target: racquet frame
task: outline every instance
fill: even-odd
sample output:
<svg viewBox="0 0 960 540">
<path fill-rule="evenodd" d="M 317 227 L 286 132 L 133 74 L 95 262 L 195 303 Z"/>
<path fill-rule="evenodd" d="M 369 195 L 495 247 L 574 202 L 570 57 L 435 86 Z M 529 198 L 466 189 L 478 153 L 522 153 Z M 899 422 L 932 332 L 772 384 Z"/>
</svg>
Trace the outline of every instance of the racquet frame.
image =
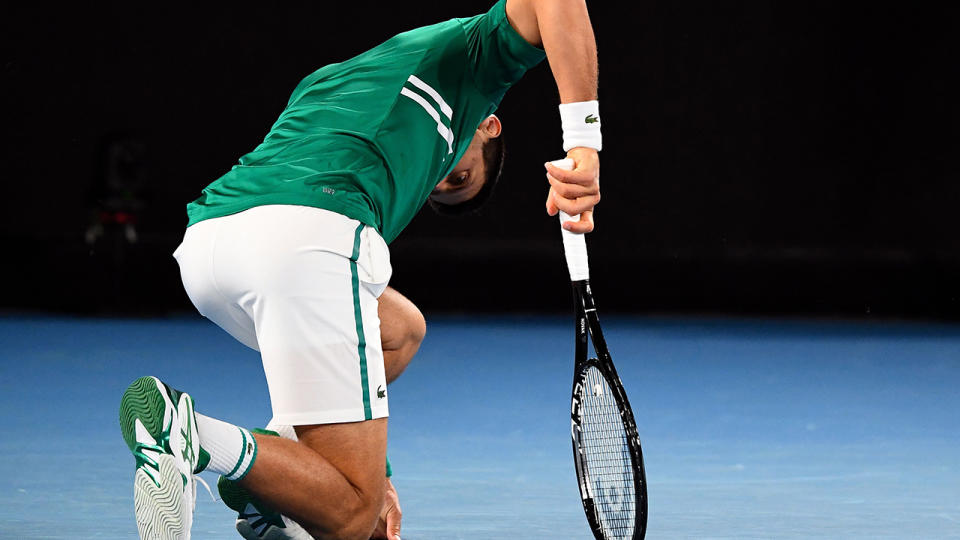
<svg viewBox="0 0 960 540">
<path fill-rule="evenodd" d="M 576 337 L 574 374 L 571 403 L 571 433 L 576 474 L 586 517 L 597 540 L 603 540 L 607 538 L 602 530 L 595 505 L 581 438 L 582 428 L 582 408 L 578 396 L 583 393 L 588 366 L 595 366 L 605 378 L 614 396 L 624 428 L 632 461 L 636 508 L 636 525 L 633 539 L 642 540 L 645 536 L 647 520 L 647 497 L 646 480 L 641 445 L 634 416 L 627 397 L 608 350 L 601 329 L 593 297 L 589 279 L 571 281 L 575 306 Z M 593 342 L 596 358 L 588 358 L 588 340 Z"/>
</svg>

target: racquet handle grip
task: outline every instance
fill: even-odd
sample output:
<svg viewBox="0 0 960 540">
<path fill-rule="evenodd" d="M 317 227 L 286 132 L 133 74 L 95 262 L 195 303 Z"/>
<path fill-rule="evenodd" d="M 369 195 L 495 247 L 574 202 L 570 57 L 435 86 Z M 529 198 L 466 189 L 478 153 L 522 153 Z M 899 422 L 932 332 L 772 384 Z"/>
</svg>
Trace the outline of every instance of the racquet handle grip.
<svg viewBox="0 0 960 540">
<path fill-rule="evenodd" d="M 572 281 L 577 281 L 589 279 L 588 257 L 584 234 L 574 233 L 562 228 L 562 224 L 566 221 L 577 221 L 580 215 L 572 216 L 560 210 L 559 215 L 563 244 L 568 270 Z M 572 159 L 567 158 L 551 162 L 555 167 L 571 171 L 575 167 Z"/>
</svg>

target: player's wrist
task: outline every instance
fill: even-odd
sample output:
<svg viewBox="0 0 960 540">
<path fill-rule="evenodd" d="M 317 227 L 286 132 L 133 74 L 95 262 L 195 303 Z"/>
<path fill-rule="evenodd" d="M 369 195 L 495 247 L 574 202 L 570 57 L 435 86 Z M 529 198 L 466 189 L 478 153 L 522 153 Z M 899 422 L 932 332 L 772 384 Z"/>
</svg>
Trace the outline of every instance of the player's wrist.
<svg viewBox="0 0 960 540">
<path fill-rule="evenodd" d="M 595 148 L 583 146 L 576 146 L 566 151 L 567 158 L 573 159 L 576 164 L 580 164 L 582 160 L 587 159 L 591 156 L 595 158 L 599 158 L 599 152 Z"/>
<path fill-rule="evenodd" d="M 597 100 L 563 104 L 559 105 L 563 135 L 563 148 L 565 152 L 577 147 L 591 148 L 597 151 L 602 150 L 601 125 L 599 111 L 599 105 Z"/>
</svg>

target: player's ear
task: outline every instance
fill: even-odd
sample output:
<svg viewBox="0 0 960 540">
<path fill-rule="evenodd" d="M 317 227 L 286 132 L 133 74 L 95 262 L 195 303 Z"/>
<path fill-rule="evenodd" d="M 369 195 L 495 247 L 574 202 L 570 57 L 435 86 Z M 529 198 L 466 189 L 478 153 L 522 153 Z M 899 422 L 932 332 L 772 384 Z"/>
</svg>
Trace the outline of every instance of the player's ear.
<svg viewBox="0 0 960 540">
<path fill-rule="evenodd" d="M 499 119 L 496 115 L 489 115 L 481 124 L 478 128 L 482 131 L 490 138 L 494 138 L 499 137 L 502 131 L 502 125 Z"/>
</svg>

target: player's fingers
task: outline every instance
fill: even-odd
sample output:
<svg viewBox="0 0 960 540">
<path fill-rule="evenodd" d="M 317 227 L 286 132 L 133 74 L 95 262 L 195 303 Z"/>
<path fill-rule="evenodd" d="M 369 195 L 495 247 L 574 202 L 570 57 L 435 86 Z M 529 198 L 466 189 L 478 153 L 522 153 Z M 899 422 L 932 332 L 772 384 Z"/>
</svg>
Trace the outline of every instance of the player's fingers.
<svg viewBox="0 0 960 540">
<path fill-rule="evenodd" d="M 570 220 L 563 223 L 562 226 L 565 230 L 580 234 L 592 232 L 594 228 L 593 213 L 592 211 L 588 210 L 581 213 L 579 217 L 579 221 Z"/>
<path fill-rule="evenodd" d="M 560 197 L 554 197 L 554 201 L 558 208 L 568 214 L 573 215 L 579 214 L 585 211 L 592 210 L 595 205 L 599 202 L 600 198 L 599 194 L 593 196 L 583 197 L 573 200 Z"/>
<path fill-rule="evenodd" d="M 568 199 L 575 199 L 581 197 L 593 196 L 599 194 L 599 186 L 596 184 L 589 185 L 571 184 L 561 182 L 557 179 L 553 178 L 550 174 L 546 174 L 548 181 L 555 192 L 562 197 Z"/>
<path fill-rule="evenodd" d="M 556 204 L 554 200 L 554 192 L 552 188 L 548 191 L 548 194 L 545 205 L 548 216 L 553 216 L 558 213 L 558 209 Z"/>
<path fill-rule="evenodd" d="M 398 502 L 387 514 L 386 518 L 387 524 L 387 536 L 388 540 L 400 540 L 400 535 L 402 516 L 402 512 Z"/>
<path fill-rule="evenodd" d="M 575 184 L 588 185 L 596 183 L 597 177 L 592 171 L 584 170 L 572 170 L 560 169 L 549 162 L 544 164 L 548 173 L 561 182 L 571 184 Z"/>
</svg>

